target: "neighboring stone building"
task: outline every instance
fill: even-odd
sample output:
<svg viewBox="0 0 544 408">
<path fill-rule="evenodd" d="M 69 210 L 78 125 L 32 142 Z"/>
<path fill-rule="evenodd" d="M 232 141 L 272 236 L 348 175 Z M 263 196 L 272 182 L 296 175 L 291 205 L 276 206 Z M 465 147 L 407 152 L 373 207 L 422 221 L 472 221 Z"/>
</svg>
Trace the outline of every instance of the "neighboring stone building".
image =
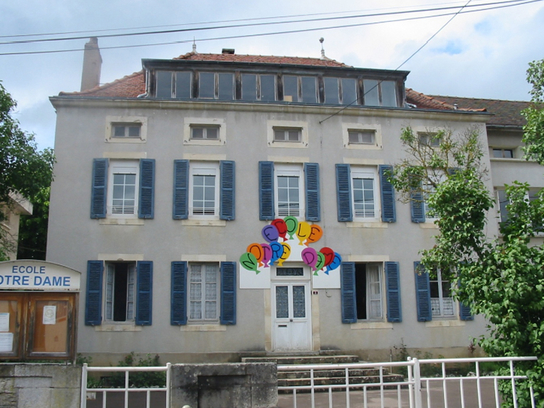
<svg viewBox="0 0 544 408">
<path fill-rule="evenodd" d="M 485 321 L 451 299 L 446 282 L 432 281 L 413 272 L 420 250 L 431 246 L 436 227 L 424 213 L 397 201 L 385 174 L 404 154 L 400 140 L 401 128 L 408 126 L 424 134 L 446 127 L 457 133 L 477 128 L 486 146 L 486 124 L 493 117 L 481 109 L 463 109 L 405 88 L 406 71 L 355 68 L 329 59 L 239 55 L 226 49 L 222 54 L 189 53 L 170 60 L 143 59 L 143 70 L 113 82 L 76 93 L 63 93 L 50 99 L 57 112 L 55 181 L 52 185 L 47 259 L 82 272 L 77 341 L 78 352 L 92 356 L 95 363 L 114 361 L 127 352 L 157 353 L 170 362 L 236 361 L 242 354 L 331 351 L 357 354 L 364 359 L 389 359 L 396 346 L 447 356 L 467 355 L 473 338 L 485 333 Z M 489 223 L 489 234 L 497 234 L 497 223 Z M 483 163 L 491 166 L 487 153 Z"/>
<path fill-rule="evenodd" d="M 10 193 L 10 202 L 6 204 L 1 204 L 0 207 L 4 217 L 0 223 L 0 227 L 5 235 L 8 244 L 10 244 L 7 250 L 8 259 L 12 260 L 16 259 L 17 255 L 18 242 L 20 218 L 21 215 L 31 215 L 33 210 L 33 206 L 27 199 L 16 193 Z"/>
</svg>

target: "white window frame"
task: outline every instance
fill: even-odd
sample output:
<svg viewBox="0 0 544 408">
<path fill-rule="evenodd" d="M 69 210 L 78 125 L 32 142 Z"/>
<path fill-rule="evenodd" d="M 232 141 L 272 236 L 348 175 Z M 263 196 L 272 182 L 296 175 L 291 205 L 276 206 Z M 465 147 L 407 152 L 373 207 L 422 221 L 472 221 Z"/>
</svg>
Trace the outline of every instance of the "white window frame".
<svg viewBox="0 0 544 408">
<path fill-rule="evenodd" d="M 189 145 L 224 145 L 226 142 L 226 133 L 227 129 L 224 119 L 218 118 L 185 118 L 183 128 L 183 143 Z M 202 128 L 213 127 L 218 129 L 218 137 L 214 139 L 196 139 L 192 138 L 192 127 L 204 127 Z"/>
<path fill-rule="evenodd" d="M 138 218 L 139 198 L 139 160 L 111 160 L 110 162 L 108 174 L 107 199 L 107 216 L 114 218 Z M 132 174 L 135 176 L 134 207 L 133 213 L 129 214 L 121 214 L 113 213 L 114 176 L 117 174 Z"/>
<path fill-rule="evenodd" d="M 385 294 L 384 285 L 384 279 L 383 264 L 375 262 L 356 262 L 357 265 L 365 264 L 365 287 L 366 297 L 365 301 L 366 319 L 358 319 L 359 322 L 378 322 L 383 321 L 385 316 L 384 311 L 385 303 L 384 298 Z M 359 302 L 363 301 L 358 298 L 356 307 L 358 310 Z M 372 308 L 373 304 L 377 304 L 379 306 Z M 378 313 L 372 313 L 376 309 Z"/>
<path fill-rule="evenodd" d="M 191 126 L 190 124 L 191 132 L 191 140 L 204 140 L 209 141 L 213 140 L 214 141 L 219 140 L 220 128 L 218 125 L 200 125 L 192 124 Z M 198 138 L 194 136 L 195 132 L 195 129 L 199 129 L 202 130 L 202 137 Z M 214 130 L 216 134 L 216 137 L 208 137 L 208 133 L 210 133 L 210 130 Z"/>
<path fill-rule="evenodd" d="M 428 216 L 429 210 L 427 196 L 431 193 L 435 191 L 435 187 L 431 184 L 429 182 L 425 182 L 423 186 L 423 203 L 425 214 L 425 222 L 432 223 L 439 218 L 437 217 L 432 217 Z M 434 172 L 431 176 L 438 185 L 446 179 L 446 175 L 441 172 Z"/>
<path fill-rule="evenodd" d="M 110 143 L 145 143 L 147 140 L 147 117 L 141 116 L 106 116 L 105 142 Z M 120 126 L 140 126 L 140 133 L 139 137 L 114 137 L 114 126 Z"/>
<path fill-rule="evenodd" d="M 373 150 L 378 149 L 382 149 L 382 135 L 381 126 L 378 124 L 371 124 L 349 123 L 342 123 L 343 144 L 344 148 L 353 149 Z M 359 131 L 363 132 L 368 131 L 374 131 L 374 144 L 350 143 L 349 137 L 349 133 L 353 131 Z"/>
<path fill-rule="evenodd" d="M 430 292 L 432 316 L 434 318 L 456 318 L 456 302 L 453 297 L 453 288 L 450 287 L 450 292 L 451 296 L 445 298 L 443 291 L 443 284 L 451 283 L 442 279 L 440 268 L 437 272 L 437 279 L 430 279 L 429 284 L 431 285 L 436 284 L 438 289 L 438 297 L 432 297 L 432 288 Z M 446 314 L 446 309 L 451 312 Z"/>
<path fill-rule="evenodd" d="M 267 123 L 267 141 L 269 147 L 288 148 L 307 148 L 309 139 L 308 134 L 308 123 L 303 121 L 286 121 L 269 120 Z M 275 141 L 275 129 L 300 129 L 300 139 L 298 142 L 290 141 Z"/>
<path fill-rule="evenodd" d="M 418 131 L 417 133 L 418 137 L 418 141 L 419 145 L 431 147 L 429 148 L 439 148 L 440 145 L 442 141 L 442 138 L 438 138 L 434 137 L 438 134 L 438 132 L 428 131 Z M 429 141 L 431 142 L 429 145 Z"/>
<path fill-rule="evenodd" d="M 381 208 L 380 193 L 377 169 L 374 167 L 363 167 L 351 166 L 351 178 L 350 180 L 352 192 L 352 200 L 351 204 L 353 213 L 353 221 L 358 222 L 366 222 L 381 221 Z M 355 195 L 354 180 L 357 179 L 373 179 L 372 186 L 373 192 L 374 216 L 358 216 L 355 207 Z"/>
<path fill-rule="evenodd" d="M 213 263 L 207 262 L 205 263 L 193 262 L 188 264 L 188 294 L 187 298 L 188 322 L 197 324 L 208 323 L 218 323 L 220 311 L 220 267 L 218 263 Z M 207 268 L 214 268 L 214 282 L 208 282 Z M 213 317 L 206 317 L 206 302 L 211 303 L 209 311 L 213 309 Z M 200 304 L 200 309 L 201 315 L 198 317 L 195 316 L 195 310 L 196 304 Z M 199 268 L 200 280 L 194 280 L 197 268 Z M 215 291 L 212 287 L 208 292 L 206 286 L 215 284 Z M 200 289 L 196 289 L 200 283 Z M 204 285 L 204 290 L 201 289 Z M 210 297 L 206 296 L 213 295 Z"/>
<path fill-rule="evenodd" d="M 115 280 L 116 266 L 120 262 L 106 262 L 104 285 L 104 300 L 103 304 L 105 320 L 106 323 L 113 323 L 117 324 L 121 323 L 133 323 L 135 319 L 136 303 L 136 262 L 121 262 L 127 265 L 126 296 L 126 319 L 121 321 L 114 320 L 115 290 Z"/>
<path fill-rule="evenodd" d="M 274 135 L 274 143 L 283 143 L 281 142 L 290 143 L 300 143 L 302 138 L 302 128 L 286 127 L 273 127 Z M 296 140 L 290 140 L 291 134 L 296 132 L 297 138 Z M 279 134 L 284 134 L 282 139 L 275 137 Z"/>
<path fill-rule="evenodd" d="M 279 199 L 279 177 L 298 177 L 298 194 L 299 214 L 294 216 L 298 219 L 302 220 L 305 216 L 305 192 L 303 168 L 302 165 L 276 164 L 274 166 L 274 178 L 275 214 L 279 217 L 283 217 L 291 215 L 280 212 Z"/>
<path fill-rule="evenodd" d="M 489 149 L 490 156 L 490 160 L 495 160 L 499 161 L 506 160 L 504 161 L 520 160 L 522 159 L 522 155 L 518 147 L 506 146 L 490 146 Z M 494 156 L 496 150 L 500 150 L 503 154 L 503 156 L 504 156 L 504 151 L 510 151 L 512 152 L 512 156 L 511 158 L 507 157 L 496 157 Z"/>
<path fill-rule="evenodd" d="M 219 192 L 220 194 L 219 185 L 219 179 L 220 175 L 219 168 L 219 163 L 215 162 L 190 162 L 189 199 L 189 217 L 193 219 L 198 219 L 219 220 L 219 205 L 220 201 Z M 194 186 L 194 177 L 199 175 L 208 176 L 215 176 L 214 195 L 214 214 L 194 214 Z"/>
</svg>

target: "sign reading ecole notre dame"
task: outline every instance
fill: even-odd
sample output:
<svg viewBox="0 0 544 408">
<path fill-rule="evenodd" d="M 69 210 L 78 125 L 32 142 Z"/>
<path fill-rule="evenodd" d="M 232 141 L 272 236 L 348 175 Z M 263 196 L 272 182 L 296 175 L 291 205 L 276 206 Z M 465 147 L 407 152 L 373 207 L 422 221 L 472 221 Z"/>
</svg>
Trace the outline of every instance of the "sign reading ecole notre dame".
<svg viewBox="0 0 544 408">
<path fill-rule="evenodd" d="M 0 262 L 0 290 L 25 290 L 58 291 L 79 291 L 81 274 L 77 271 L 61 265 L 43 261 L 27 260 Z"/>
</svg>

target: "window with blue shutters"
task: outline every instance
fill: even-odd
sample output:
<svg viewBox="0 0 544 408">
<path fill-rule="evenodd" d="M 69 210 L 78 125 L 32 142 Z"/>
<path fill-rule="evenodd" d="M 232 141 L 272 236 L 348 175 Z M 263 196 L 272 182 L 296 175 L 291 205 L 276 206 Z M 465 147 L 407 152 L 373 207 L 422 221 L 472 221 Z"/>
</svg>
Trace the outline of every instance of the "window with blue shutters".
<svg viewBox="0 0 544 408">
<path fill-rule="evenodd" d="M 384 321 L 386 317 L 389 322 L 402 322 L 400 291 L 400 285 L 399 266 L 397 262 L 373 263 L 365 263 L 343 262 L 341 268 L 342 323 L 352 323 L 364 321 Z M 382 292 L 385 287 L 386 293 Z"/>
<path fill-rule="evenodd" d="M 303 165 L 291 164 L 280 164 L 262 160 L 259 164 L 259 214 L 260 220 L 270 221 L 276 218 L 283 218 L 287 216 L 293 216 L 301 220 L 316 222 L 320 221 L 320 179 L 318 163 L 307 163 Z"/>
<path fill-rule="evenodd" d="M 138 325 L 152 325 L 152 298 L 153 276 L 153 263 L 149 261 L 130 262 L 102 261 L 88 261 L 85 307 L 85 325 L 100 325 L 104 322 L 112 323 L 125 322 L 133 322 Z"/>
<path fill-rule="evenodd" d="M 236 324 L 236 304 L 237 282 L 236 262 L 203 263 L 179 261 L 171 263 L 171 325 L 185 325 L 189 322 L 197 324 L 215 324 L 232 325 Z"/>
<path fill-rule="evenodd" d="M 416 301 L 418 321 L 423 322 L 432 320 L 432 316 L 430 292 L 430 288 L 429 275 L 422 266 L 418 260 L 414 264 L 415 275 L 416 295 Z"/>
<path fill-rule="evenodd" d="M 155 164 L 154 159 L 130 160 L 120 160 L 94 159 L 93 164 L 91 206 L 91 218 L 137 218 L 150 219 L 154 217 L 154 198 Z"/>
<path fill-rule="evenodd" d="M 187 160 L 174 160 L 173 208 L 173 219 L 198 219 L 225 220 L 230 221 L 235 219 L 235 165 L 234 161 L 208 162 L 191 162 Z"/>
<path fill-rule="evenodd" d="M 338 222 L 349 222 L 353 221 L 364 222 L 374 222 L 379 221 L 391 223 L 396 221 L 396 217 L 395 198 L 393 186 L 389 181 L 388 177 L 392 170 L 392 166 L 379 166 L 379 168 L 368 166 L 355 166 L 347 164 L 336 164 L 336 171 L 337 202 Z"/>
</svg>

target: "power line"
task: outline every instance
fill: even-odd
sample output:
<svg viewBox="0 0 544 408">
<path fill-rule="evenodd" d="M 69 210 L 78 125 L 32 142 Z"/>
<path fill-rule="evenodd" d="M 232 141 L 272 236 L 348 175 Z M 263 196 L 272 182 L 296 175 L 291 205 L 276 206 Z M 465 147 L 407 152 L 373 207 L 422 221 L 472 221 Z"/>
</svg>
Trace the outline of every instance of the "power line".
<svg viewBox="0 0 544 408">
<path fill-rule="evenodd" d="M 309 19 L 302 19 L 286 21 L 272 22 L 262 22 L 238 24 L 226 24 L 215 26 L 206 26 L 191 28 L 182 28 L 166 30 L 150 31 L 142 31 L 126 33 L 95 35 L 90 36 L 101 38 L 111 38 L 137 36 L 141 36 L 163 34 L 170 34 L 186 32 L 202 31 L 252 27 L 285 24 L 293 24 L 323 22 L 324 21 L 380 17 L 396 15 L 442 11 L 455 9 L 459 6 L 449 6 L 447 7 L 440 7 L 415 10 L 408 10 L 393 12 L 364 14 L 335 17 L 324 17 Z M 61 37 L 24 40 L 19 40 L 0 42 L 0 45 L 29 44 L 34 43 L 51 42 L 80 40 L 87 39 L 89 35 L 83 36 Z M 517 3 L 523 3 L 524 0 L 508 0 L 504 1 L 478 4 L 471 7 L 477 7 L 496 6 L 508 4 L 513 5 L 517 5 Z"/>
<path fill-rule="evenodd" d="M 449 13 L 445 13 L 427 16 L 412 17 L 400 19 L 395 19 L 353 24 L 311 28 L 259 33 L 245 34 L 186 40 L 182 40 L 144 44 L 123 45 L 115 46 L 100 46 L 101 50 L 115 49 L 134 48 L 189 43 L 194 41 L 199 42 L 215 41 L 219 40 L 247 38 L 300 33 L 306 32 L 358 27 L 365 26 L 382 24 L 417 20 L 478 12 L 523 5 L 544 1 L 544 0 L 514 0 L 514 4 L 503 4 L 506 3 L 512 3 L 513 1 L 486 3 L 487 5 L 496 4 L 495 6 L 474 10 L 466 10 L 461 12 Z M 36 51 L 32 51 L 10 52 L 0 53 L 0 56 L 17 55 L 28 55 L 57 53 L 74 52 L 82 52 L 80 47 L 75 49 L 48 50 Z M 89 37 L 81 37 L 86 39 Z"/>
</svg>

